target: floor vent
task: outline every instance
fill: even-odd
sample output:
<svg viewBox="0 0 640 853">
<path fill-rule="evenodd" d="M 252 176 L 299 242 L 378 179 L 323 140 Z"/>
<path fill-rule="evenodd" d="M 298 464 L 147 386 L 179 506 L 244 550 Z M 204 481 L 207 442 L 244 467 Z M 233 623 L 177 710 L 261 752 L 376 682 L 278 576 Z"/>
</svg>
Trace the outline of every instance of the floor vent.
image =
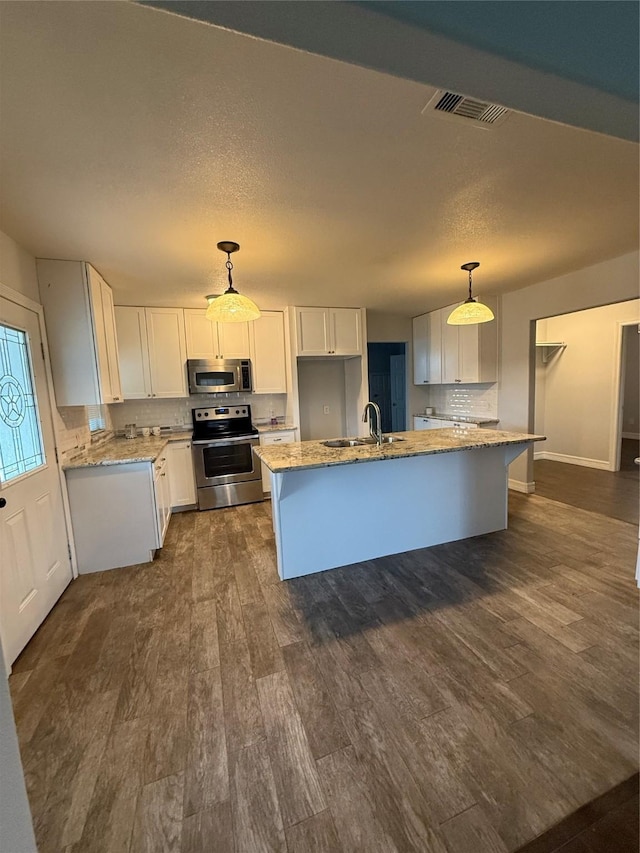
<svg viewBox="0 0 640 853">
<path fill-rule="evenodd" d="M 484 127 L 494 127 L 503 123 L 511 112 L 507 109 L 492 103 L 481 101 L 448 91 L 438 90 L 424 108 L 423 113 L 433 112 L 444 116 L 455 117 L 470 120 Z"/>
</svg>

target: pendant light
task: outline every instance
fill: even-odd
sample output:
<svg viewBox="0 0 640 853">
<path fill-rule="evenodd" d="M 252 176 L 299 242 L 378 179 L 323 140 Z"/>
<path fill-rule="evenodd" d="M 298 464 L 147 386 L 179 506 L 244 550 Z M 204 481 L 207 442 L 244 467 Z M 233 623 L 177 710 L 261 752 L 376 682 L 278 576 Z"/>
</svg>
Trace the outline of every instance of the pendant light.
<svg viewBox="0 0 640 853">
<path fill-rule="evenodd" d="M 221 295 L 208 295 L 206 298 L 209 304 L 205 315 L 208 320 L 221 323 L 238 322 L 244 322 L 256 319 L 261 316 L 260 310 L 252 300 L 242 295 L 233 287 L 232 274 L 233 265 L 230 259 L 231 254 L 240 249 L 239 243 L 230 241 L 222 241 L 217 243 L 217 248 L 227 254 L 226 266 L 228 273 L 229 288 Z"/>
<path fill-rule="evenodd" d="M 469 279 L 469 297 L 448 316 L 447 323 L 451 325 L 463 325 L 478 324 L 494 320 L 494 315 L 490 308 L 478 301 L 472 295 L 472 271 L 480 266 L 479 262 L 469 262 L 462 265 L 460 269 L 468 271 Z"/>
</svg>

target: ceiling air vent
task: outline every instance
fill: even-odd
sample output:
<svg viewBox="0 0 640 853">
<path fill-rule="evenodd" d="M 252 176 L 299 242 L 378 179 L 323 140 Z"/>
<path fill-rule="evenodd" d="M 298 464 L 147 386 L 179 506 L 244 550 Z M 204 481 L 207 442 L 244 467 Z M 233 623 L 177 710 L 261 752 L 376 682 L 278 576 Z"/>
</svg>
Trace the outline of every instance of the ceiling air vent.
<svg viewBox="0 0 640 853">
<path fill-rule="evenodd" d="M 492 103 L 481 101 L 451 92 L 439 90 L 435 94 L 423 109 L 423 113 L 433 112 L 442 116 L 463 118 L 474 122 L 483 127 L 494 127 L 504 122 L 510 113 L 508 109 Z"/>
</svg>

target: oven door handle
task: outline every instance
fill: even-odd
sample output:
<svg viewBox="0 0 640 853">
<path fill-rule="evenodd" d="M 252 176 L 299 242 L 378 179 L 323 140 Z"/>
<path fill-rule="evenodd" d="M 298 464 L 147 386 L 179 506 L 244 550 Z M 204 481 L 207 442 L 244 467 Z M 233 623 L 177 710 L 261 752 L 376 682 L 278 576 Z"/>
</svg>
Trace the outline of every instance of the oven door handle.
<svg viewBox="0 0 640 853">
<path fill-rule="evenodd" d="M 230 443 L 236 443 L 241 442 L 255 444 L 259 444 L 259 437 L 255 436 L 241 436 L 237 437 L 229 437 L 214 439 L 192 440 L 192 446 L 197 446 L 201 447 L 208 446 L 219 446 Z"/>
</svg>

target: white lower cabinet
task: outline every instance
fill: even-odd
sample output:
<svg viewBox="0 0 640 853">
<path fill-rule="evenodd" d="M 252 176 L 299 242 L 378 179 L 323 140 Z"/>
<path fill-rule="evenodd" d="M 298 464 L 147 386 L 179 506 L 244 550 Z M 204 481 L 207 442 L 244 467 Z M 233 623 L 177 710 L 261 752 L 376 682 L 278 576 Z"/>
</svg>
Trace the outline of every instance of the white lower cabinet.
<svg viewBox="0 0 640 853">
<path fill-rule="evenodd" d="M 154 464 L 154 495 L 156 511 L 157 531 L 157 548 L 162 547 L 170 519 L 171 513 L 171 499 L 168 472 L 168 462 L 167 449 L 165 448 L 161 455 Z"/>
<path fill-rule="evenodd" d="M 173 510 L 185 507 L 193 507 L 196 503 L 196 489 L 192 457 L 191 440 L 181 440 L 179 441 L 170 441 L 167 447 L 167 455 L 168 477 L 170 497 L 170 505 Z"/>
<path fill-rule="evenodd" d="M 128 462 L 124 464 L 91 466 L 66 470 L 66 475 L 73 532 L 79 574 L 88 573 L 147 562 L 152 559 L 155 550 L 162 547 L 171 512 L 165 453 L 154 462 Z"/>
<path fill-rule="evenodd" d="M 260 434 L 260 446 L 283 444 L 290 443 L 296 441 L 296 430 L 280 430 L 272 432 Z M 271 489 L 270 482 L 270 470 L 261 462 L 262 470 L 263 493 L 270 493 Z"/>
</svg>

